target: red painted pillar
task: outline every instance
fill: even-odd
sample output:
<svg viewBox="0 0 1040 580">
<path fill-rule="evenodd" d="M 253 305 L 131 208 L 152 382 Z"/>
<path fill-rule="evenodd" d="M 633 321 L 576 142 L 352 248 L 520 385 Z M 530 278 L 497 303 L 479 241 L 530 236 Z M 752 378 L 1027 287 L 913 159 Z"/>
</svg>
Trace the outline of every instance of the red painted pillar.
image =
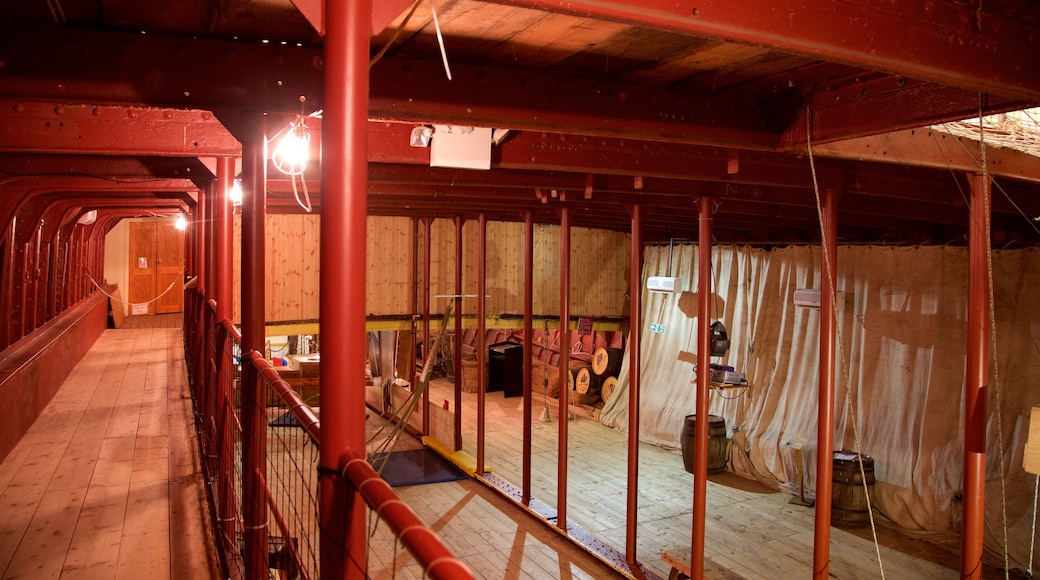
<svg viewBox="0 0 1040 580">
<path fill-rule="evenodd" d="M 462 322 L 463 268 L 463 246 L 464 238 L 463 234 L 464 218 L 456 215 L 455 219 L 456 231 L 456 241 L 455 286 L 454 329 L 455 342 L 453 350 L 454 385 L 454 450 L 462 450 L 462 421 L 461 358 L 463 331 Z"/>
<path fill-rule="evenodd" d="M 982 578 L 983 535 L 985 515 L 986 411 L 986 400 L 989 372 L 989 357 L 988 340 L 990 329 L 988 302 L 990 290 L 988 274 L 987 248 L 990 237 L 990 185 L 986 174 L 975 174 L 971 180 L 970 205 L 967 332 L 968 336 L 965 393 L 963 503 L 961 543 L 961 578 Z"/>
<path fill-rule="evenodd" d="M 532 390 L 533 320 L 534 225 L 532 212 L 528 210 L 524 212 L 525 236 L 524 313 L 524 385 L 523 414 L 524 426 L 522 444 L 522 470 L 521 501 L 523 505 L 530 505 L 532 481 L 531 473 L 533 433 L 532 428 L 532 411 L 533 395 Z"/>
<path fill-rule="evenodd" d="M 218 194 L 215 206 L 215 218 L 214 249 L 215 255 L 214 276 L 215 286 L 213 294 L 217 304 L 216 312 L 218 321 L 231 318 L 233 298 L 232 294 L 233 266 L 233 210 L 231 202 L 228 198 L 228 192 L 232 189 L 234 181 L 234 159 L 225 157 L 217 158 L 217 168 Z"/>
<path fill-rule="evenodd" d="M 486 243 L 486 215 L 482 212 L 478 217 L 479 240 L 478 245 L 477 338 L 477 369 L 484 369 L 487 361 L 486 326 L 485 322 L 486 302 L 486 262 L 487 258 Z M 478 372 L 477 403 L 477 453 L 476 462 L 477 474 L 482 476 L 484 472 L 485 434 L 485 411 L 486 373 Z"/>
<path fill-rule="evenodd" d="M 434 341 L 430 337 L 430 286 L 431 264 L 431 242 L 432 236 L 431 231 L 433 219 L 423 218 L 424 230 L 423 261 L 423 295 L 422 299 L 423 319 L 423 349 L 424 361 L 429 359 Z M 425 389 L 423 393 L 423 425 L 422 430 L 424 435 L 430 435 L 429 389 Z"/>
<path fill-rule="evenodd" d="M 629 348 L 630 365 L 629 370 L 629 396 L 627 490 L 626 545 L 626 560 L 630 565 L 637 562 L 638 480 L 640 416 L 640 389 L 641 351 L 640 346 L 641 324 L 642 268 L 643 262 L 642 213 L 640 204 L 631 207 L 630 299 Z"/>
<path fill-rule="evenodd" d="M 710 309 L 712 288 L 711 281 L 712 229 L 711 199 L 703 195 L 699 201 L 698 284 L 697 348 L 698 352 L 695 413 L 697 417 L 695 432 L 695 456 L 691 557 L 691 578 L 696 580 L 703 579 L 705 532 L 708 437 L 708 406 L 710 355 Z"/>
<path fill-rule="evenodd" d="M 241 242 L 241 296 L 243 361 L 248 361 L 248 352 L 265 352 L 265 214 L 267 145 L 266 140 L 266 117 L 256 115 L 248 120 L 248 136 L 243 148 L 244 191 Z M 247 578 L 267 577 L 267 551 L 268 541 L 266 496 L 256 472 L 266 473 L 266 437 L 265 394 L 260 385 L 260 375 L 253 365 L 247 362 L 242 365 L 241 401 L 243 488 L 244 563 Z"/>
<path fill-rule="evenodd" d="M 365 453 L 365 396 L 361 378 L 365 372 L 366 332 L 366 266 L 368 69 L 372 0 L 344 2 L 325 1 L 324 100 L 321 173 L 322 177 L 320 310 L 322 339 L 320 373 L 323 384 L 339 387 L 321 389 L 322 422 L 319 465 L 319 518 L 321 530 L 321 577 L 330 580 L 341 578 L 365 578 L 367 565 L 366 505 L 361 495 L 337 474 L 344 449 Z"/>
<path fill-rule="evenodd" d="M 568 427 L 570 390 L 568 380 L 570 357 L 569 299 L 571 234 L 570 229 L 570 209 L 564 206 L 561 211 L 560 302 L 559 343 L 560 347 L 559 368 L 560 372 L 559 387 L 558 454 L 557 527 L 566 532 L 567 526 L 568 443 Z"/>
<path fill-rule="evenodd" d="M 813 575 L 814 579 L 827 579 L 829 574 L 829 546 L 830 542 L 832 479 L 833 473 L 835 364 L 836 314 L 834 310 L 833 294 L 835 290 L 837 266 L 837 214 L 838 192 L 827 188 L 821 195 L 822 241 L 820 339 L 816 494 Z"/>
<path fill-rule="evenodd" d="M 236 514 L 233 466 L 230 461 L 234 448 L 232 393 L 232 369 L 224 367 L 232 362 L 223 356 L 223 342 L 209 343 L 210 336 L 220 336 L 219 332 L 211 335 L 210 328 L 202 328 L 203 340 L 213 351 L 206 354 L 216 360 L 215 384 L 208 388 L 217 390 L 217 403 L 216 416 L 219 422 L 220 456 L 227 462 L 217 470 L 219 496 L 217 509 L 219 524 L 224 538 L 234 538 Z M 234 181 L 234 159 L 223 157 L 216 159 L 217 179 L 214 213 L 213 260 L 213 275 L 210 291 L 216 302 L 216 325 L 225 320 L 230 320 L 232 315 L 233 225 L 232 207 L 228 195 Z M 203 315 L 202 320 L 209 320 L 208 316 Z"/>
</svg>

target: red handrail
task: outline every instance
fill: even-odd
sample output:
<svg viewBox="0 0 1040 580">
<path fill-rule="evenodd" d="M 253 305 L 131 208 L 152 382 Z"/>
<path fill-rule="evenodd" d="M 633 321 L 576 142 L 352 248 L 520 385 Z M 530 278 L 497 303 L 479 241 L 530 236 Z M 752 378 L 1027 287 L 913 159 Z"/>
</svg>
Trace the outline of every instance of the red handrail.
<svg viewBox="0 0 1040 580">
<path fill-rule="evenodd" d="M 366 459 L 353 450 L 347 449 L 341 454 L 339 462 L 341 475 L 349 480 L 368 504 L 390 527 L 416 559 L 422 565 L 426 575 L 435 580 L 463 580 L 475 578 L 465 564 L 453 556 L 435 532 L 419 519 L 416 513 L 396 495 L 388 483 L 377 474 Z"/>
<path fill-rule="evenodd" d="M 248 355 L 251 362 L 271 389 L 275 392 L 311 438 L 316 444 L 320 439 L 320 421 L 311 408 L 287 382 L 281 378 L 277 371 L 272 367 L 260 353 L 253 351 Z"/>
</svg>

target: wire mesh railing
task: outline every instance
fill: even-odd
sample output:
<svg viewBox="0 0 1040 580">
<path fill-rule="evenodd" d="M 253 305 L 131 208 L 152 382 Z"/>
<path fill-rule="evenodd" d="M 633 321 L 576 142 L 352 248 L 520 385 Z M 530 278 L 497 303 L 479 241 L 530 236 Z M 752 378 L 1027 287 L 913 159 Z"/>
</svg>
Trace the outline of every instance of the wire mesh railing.
<svg viewBox="0 0 1040 580">
<path fill-rule="evenodd" d="M 267 547 L 266 566 L 280 578 L 319 578 L 322 565 L 318 483 L 320 427 L 317 414 L 258 352 L 241 353 L 242 336 L 229 320 L 218 320 L 214 303 L 191 291 L 186 298 L 184 338 L 205 481 L 212 501 L 219 548 L 231 578 L 243 577 L 257 548 L 250 538 L 266 536 L 260 544 Z M 472 579 L 470 571 L 448 551 L 437 535 L 402 501 L 368 463 L 363 450 L 343 450 L 336 476 L 364 499 L 370 509 L 368 529 L 359 531 L 364 537 L 364 553 L 352 553 L 343 546 L 330 556 L 348 567 L 362 561 L 361 577 L 371 577 L 369 562 L 377 569 L 418 569 L 417 575 L 433 578 Z M 264 422 L 258 436 L 242 435 L 245 411 Z M 259 392 L 248 408 L 243 381 L 255 375 Z M 263 513 L 260 525 L 248 525 L 250 516 Z M 341 526 L 347 515 L 325 514 Z M 258 467 L 250 474 L 243 469 L 244 462 Z M 399 544 L 415 557 L 397 551 Z M 392 558 L 382 552 L 392 546 Z M 242 373 L 247 366 L 256 372 Z"/>
</svg>

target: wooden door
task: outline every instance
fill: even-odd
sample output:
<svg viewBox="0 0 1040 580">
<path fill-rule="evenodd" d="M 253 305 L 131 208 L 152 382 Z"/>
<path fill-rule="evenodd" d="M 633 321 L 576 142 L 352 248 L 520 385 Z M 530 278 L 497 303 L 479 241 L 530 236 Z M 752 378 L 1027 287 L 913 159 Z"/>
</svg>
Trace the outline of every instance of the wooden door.
<svg viewBox="0 0 1040 580">
<path fill-rule="evenodd" d="M 129 286 L 127 299 L 131 304 L 131 314 L 180 312 L 183 307 L 183 233 L 175 228 L 171 221 L 131 222 L 129 230 Z"/>
<path fill-rule="evenodd" d="M 170 313 L 181 312 L 183 307 L 183 264 L 184 232 L 176 229 L 171 221 L 157 222 L 157 251 L 156 255 L 157 273 L 157 290 L 161 295 L 156 303 L 157 313 Z"/>
</svg>

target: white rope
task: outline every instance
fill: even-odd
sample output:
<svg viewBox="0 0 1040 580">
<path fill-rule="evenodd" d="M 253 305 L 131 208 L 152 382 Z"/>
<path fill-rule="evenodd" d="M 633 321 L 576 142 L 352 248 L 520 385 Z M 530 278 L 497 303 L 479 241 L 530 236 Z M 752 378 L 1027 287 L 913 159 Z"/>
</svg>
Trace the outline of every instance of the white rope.
<svg viewBox="0 0 1040 580">
<path fill-rule="evenodd" d="M 850 390 L 850 382 L 848 368 L 848 355 L 844 346 L 840 329 L 836 334 L 839 351 L 842 363 L 842 382 L 846 389 L 849 415 L 853 430 L 854 442 L 859 470 L 866 500 L 869 520 L 881 579 L 885 580 L 885 575 L 869 489 L 865 474 L 863 455 L 860 451 L 860 440 L 854 407 Z M 823 221 L 822 205 L 812 149 L 811 141 L 812 125 L 812 112 L 810 104 L 807 108 L 807 148 L 819 221 L 821 228 L 821 235 L 822 255 L 828 270 L 834 275 L 835 283 L 831 284 L 830 300 L 833 312 L 837 312 L 836 288 L 837 274 L 827 250 L 827 236 Z"/>
<path fill-rule="evenodd" d="M 100 292 L 116 302 L 124 305 L 145 304 L 150 304 L 157 301 L 170 291 L 177 284 L 177 279 L 176 277 L 165 290 L 154 298 L 145 302 L 131 302 L 122 300 L 106 292 L 96 280 L 88 273 L 87 276 L 92 283 Z M 183 269 L 178 272 L 178 277 L 183 273 Z"/>
<path fill-rule="evenodd" d="M 1031 528 L 1030 546 L 1027 573 L 1027 578 L 1032 578 L 1032 569 L 1036 534 L 1037 520 L 1037 506 L 1038 494 L 1040 494 L 1040 474 L 1035 477 L 1034 490 L 1033 515 L 1033 520 Z"/>
<path fill-rule="evenodd" d="M 983 106 L 984 94 L 979 94 L 979 142 L 983 189 L 982 193 L 985 210 L 985 231 L 986 264 L 988 284 L 988 306 L 990 349 L 989 357 L 993 367 L 997 428 L 1001 498 L 1001 519 L 1003 535 L 1003 545 L 1004 571 L 1005 579 L 1009 578 L 1010 569 L 1009 560 L 1007 519 L 1006 480 L 1005 472 L 1006 456 L 1003 433 L 1003 407 L 999 368 L 996 358 L 997 346 L 997 338 L 995 310 L 995 296 L 991 231 L 991 199 L 986 154 L 985 131 L 983 120 Z"/>
<path fill-rule="evenodd" d="M 451 81 L 452 77 L 445 48 L 442 34 L 438 19 L 434 0 L 430 1 L 432 18 L 435 28 L 436 35 L 441 53 L 443 65 L 446 73 L 447 79 Z"/>
</svg>

